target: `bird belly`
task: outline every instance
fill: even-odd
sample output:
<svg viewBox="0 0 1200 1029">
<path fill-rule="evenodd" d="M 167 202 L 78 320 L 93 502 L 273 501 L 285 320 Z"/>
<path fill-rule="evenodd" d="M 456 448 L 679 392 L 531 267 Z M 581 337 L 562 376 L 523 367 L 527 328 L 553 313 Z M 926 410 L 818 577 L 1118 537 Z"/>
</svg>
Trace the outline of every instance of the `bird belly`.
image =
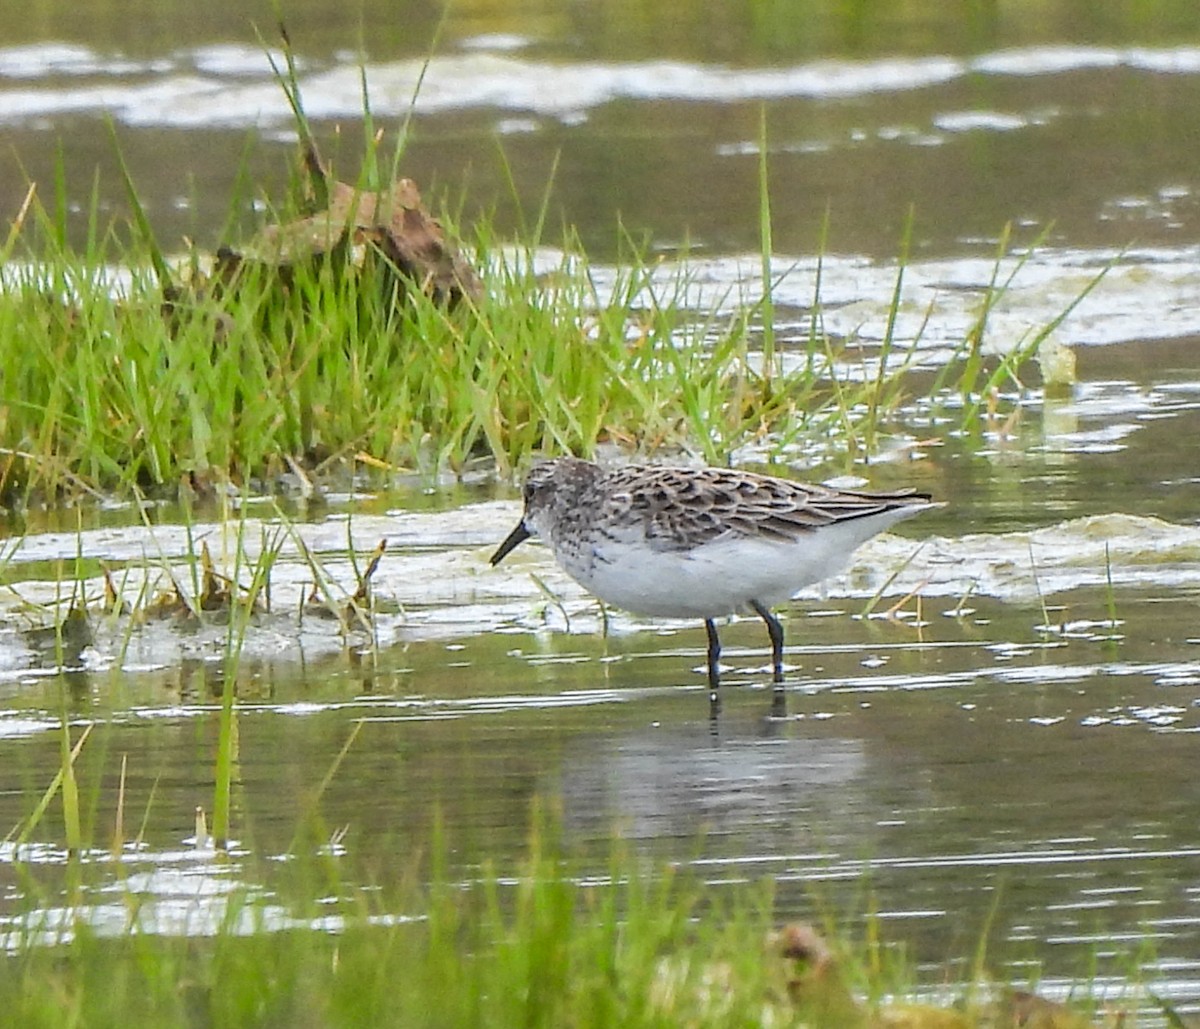
<svg viewBox="0 0 1200 1029">
<path fill-rule="evenodd" d="M 769 606 L 791 597 L 798 590 L 839 570 L 849 552 L 831 562 L 821 548 L 814 548 L 809 540 L 786 542 L 739 538 L 705 544 L 689 550 L 655 550 L 647 546 L 632 548 L 618 545 L 596 548 L 594 561 L 587 570 L 566 568 L 580 584 L 606 602 L 637 614 L 678 618 L 714 618 L 746 610 L 753 601 Z"/>
</svg>

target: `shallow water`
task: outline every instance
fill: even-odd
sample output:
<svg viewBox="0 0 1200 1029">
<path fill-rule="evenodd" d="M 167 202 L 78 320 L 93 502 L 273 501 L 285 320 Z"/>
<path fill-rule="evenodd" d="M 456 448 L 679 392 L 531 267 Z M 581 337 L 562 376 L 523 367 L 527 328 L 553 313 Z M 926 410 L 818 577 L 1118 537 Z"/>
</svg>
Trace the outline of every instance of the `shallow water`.
<svg viewBox="0 0 1200 1029">
<path fill-rule="evenodd" d="M 714 23 L 709 5 L 681 1 L 662 13 L 648 5 L 610 1 L 584 7 L 481 5 L 448 16 L 415 103 L 412 95 L 438 26 L 415 12 L 364 11 L 364 19 L 329 19 L 321 4 L 290 3 L 288 17 L 308 113 L 329 156 L 342 156 L 352 180 L 361 111 L 360 46 L 374 116 L 391 132 L 413 107 L 412 138 L 402 170 L 427 188 L 435 184 L 466 200 L 465 216 L 495 210 L 502 231 L 531 220 L 549 188 L 551 220 L 575 226 L 593 257 L 611 254 L 619 238 L 614 221 L 656 245 L 725 253 L 757 249 L 759 111 L 766 104 L 775 244 L 785 252 L 812 253 L 829 210 L 828 252 L 893 257 L 910 207 L 915 213 L 914 252 L 937 255 L 988 254 L 1006 222 L 1027 238 L 1053 222 L 1052 241 L 1087 247 L 1193 243 L 1200 214 L 1194 191 L 1200 16 L 1189 2 L 1159 3 L 1156 18 L 1087 9 L 1063 0 L 974 19 L 950 16 L 936 0 L 904 5 L 902 14 L 876 5 L 779 5 L 765 22 L 747 8 Z M 140 24 L 48 0 L 40 18 L 16 20 L 0 54 L 0 121 L 6 138 L 0 207 L 15 212 L 31 177 L 49 203 L 61 138 L 77 239 L 83 237 L 94 166 L 100 169 L 101 218 L 123 210 L 124 189 L 103 117 L 112 116 L 141 198 L 167 250 L 184 234 L 209 246 L 218 241 L 243 163 L 248 128 L 264 137 L 245 170 L 278 197 L 294 138 L 286 105 L 241 4 L 219 4 L 203 17 L 172 3 L 148 13 Z M 247 218 L 255 197 L 242 195 L 236 209 Z"/>
<path fill-rule="evenodd" d="M 519 221 L 494 154 L 500 138 L 524 209 L 536 210 L 556 152 L 562 154 L 552 202 L 595 254 L 598 285 L 611 281 L 616 215 L 664 252 L 660 283 L 675 282 L 674 246 L 690 242 L 688 302 L 699 312 L 728 311 L 759 296 L 756 171 L 760 104 L 767 105 L 779 339 L 788 361 L 818 314 L 827 333 L 853 343 L 843 374 L 872 374 L 898 275 L 893 259 L 910 203 L 917 221 L 893 339 L 932 376 L 976 319 L 984 285 L 1017 274 L 988 322 L 987 348 L 1002 354 L 1056 318 L 1103 268 L 1109 271 L 1051 338 L 1075 357 L 1078 383 L 1053 395 L 1011 393 L 966 429 L 920 402 L 903 405 L 871 467 L 848 465 L 839 440 L 749 445 L 734 458 L 807 476 L 861 475 L 880 488 L 913 483 L 948 504 L 863 549 L 850 573 L 786 608 L 788 685 L 781 699 L 767 687 L 768 641 L 754 617 L 723 629 L 729 673 L 719 720 L 708 717 L 701 627 L 602 612 L 531 546 L 495 570 L 485 560 L 518 514 L 514 491 L 487 481 L 286 508 L 250 501 L 226 521 L 155 507 L 147 531 L 133 509 L 33 512 L 7 518 L 0 551 L 0 826 L 26 817 L 59 764 L 59 710 L 97 727 L 79 759 L 98 840 L 110 832 L 121 756 L 127 758 L 127 809 L 149 812 L 143 846 L 126 851 L 126 875 L 85 898 L 95 923 L 114 930 L 129 916 L 118 890 L 137 889 L 147 930 L 210 932 L 231 889 L 249 884 L 282 927 L 294 917 L 285 862 L 214 859 L 192 845 L 197 805 L 208 807 L 227 626 L 96 615 L 89 637 L 59 641 L 46 629 L 67 607 L 77 563 L 92 602 L 103 596 L 102 564 L 135 606 L 176 579 L 189 589 L 201 540 L 224 569 L 278 546 L 270 609 L 248 631 L 240 672 L 239 847 L 259 860 L 286 852 L 310 796 L 354 728 L 362 726 L 322 804 L 348 888 L 394 888 L 396 858 L 421 842 L 441 810 L 465 875 L 487 857 L 503 871 L 521 850 L 534 797 L 561 804 L 565 835 L 601 872 L 614 828 L 652 855 L 691 862 L 715 884 L 774 876 L 783 917 L 835 910 L 853 928 L 869 908 L 940 977 L 958 974 L 986 930 L 993 960 L 1016 974 L 1119 980 L 1140 956 L 1158 993 L 1194 1006 L 1200 998 L 1200 831 L 1193 768 L 1200 712 L 1198 467 L 1200 222 L 1193 147 L 1200 69 L 1193 4 L 1139 27 L 1101 21 L 1073 5 L 1039 4 L 1042 15 L 952 29 L 910 4 L 910 20 L 852 27 L 814 13 L 810 31 L 700 32 L 698 19 L 631 33 L 632 4 L 604 27 L 578 22 L 583 8 L 452 20 L 418 103 L 406 173 L 455 188 L 469 164 L 467 213 L 497 203 L 501 227 Z M 162 237 L 215 241 L 248 124 L 266 136 L 251 171 L 281 181 L 288 130 L 279 95 L 240 28 L 195 14 L 121 44 L 94 16 L 11 39 L 0 53 L 0 105 L 6 138 L 32 176 L 48 183 L 58 137 L 82 201 L 95 163 L 111 165 L 101 113 L 115 117 L 130 166 Z M 293 25 L 309 107 L 325 140 L 360 109 L 352 37 L 298 13 Z M 51 824 L 31 845 L 0 848 L 0 915 L 54 928 L 62 914 L 60 837 Z M 295 541 L 302 537 L 335 599 L 354 592 L 354 570 L 385 537 L 374 635 L 299 610 L 314 578 Z M 378 33 L 367 48 L 373 108 L 386 121 L 404 112 L 428 24 L 401 39 Z M 897 618 L 861 616 L 885 582 L 879 614 L 916 589 Z M 120 207 L 120 179 L 107 173 L 100 194 L 106 211 Z M 997 238 L 1011 220 L 1016 246 L 995 269 Z M 25 189 L 6 176 L 0 204 L 13 211 Z M 821 218 L 831 217 L 815 312 Z M 1053 221 L 1046 240 L 1020 269 L 1021 249 Z M 562 256 L 550 246 L 536 256 L 552 269 Z"/>
<path fill-rule="evenodd" d="M 1200 841 L 1190 756 L 1200 724 L 1200 643 L 1192 615 L 1200 581 L 1200 527 L 1159 518 L 1152 497 L 1116 507 L 1079 468 L 1095 458 L 1086 451 L 1060 473 L 1059 487 L 1017 507 L 966 498 L 864 548 L 850 573 L 787 607 L 788 687 L 780 698 L 769 687 L 767 639 L 757 618 L 725 628 L 727 675 L 720 718 L 711 721 L 702 671 L 704 635 L 699 625 L 642 621 L 610 611 L 606 637 L 598 608 L 532 547 L 495 570 L 485 560 L 518 512 L 516 501 L 483 499 L 443 511 L 402 511 L 403 497 L 379 498 L 348 520 L 360 561 L 382 534 L 391 541 L 374 583 L 381 606 L 376 643 L 295 613 L 308 568 L 286 547 L 275 566 L 274 611 L 251 628 L 240 666 L 239 848 L 258 859 L 287 851 L 306 802 L 356 724 L 362 727 L 321 805 L 328 826 L 349 830 L 336 849 L 346 884 L 376 887 L 385 907 L 395 859 L 424 838 L 436 809 L 456 836 L 455 863 L 468 875 L 484 857 L 503 867 L 521 851 L 534 797 L 561 805 L 566 841 L 605 868 L 606 841 L 615 829 L 657 857 L 692 862 L 716 887 L 768 875 L 778 882 L 780 917 L 839 911 L 852 925 L 870 905 L 923 962 L 963 959 L 986 929 L 1005 968 L 1040 962 L 1049 978 L 1124 974 L 1136 947 L 1152 941 L 1163 988 L 1187 999 L 1199 926 Z M 142 848 L 128 850 L 147 930 L 208 932 L 235 885 L 254 886 L 275 925 L 291 924 L 287 875 L 274 879 L 260 861 L 219 863 L 189 847 L 196 805 L 208 806 L 226 630 L 218 619 L 203 630 L 96 617 L 91 641 L 59 676 L 53 640 L 11 630 L 2 637 L 0 744 L 16 776 L 0 802 L 0 820 L 17 824 L 58 766 L 58 711 L 65 696 L 75 725 L 99 725 L 82 758 L 81 781 L 96 790 L 94 821 L 102 837 L 113 822 L 118 755 L 127 761 L 127 809 L 151 811 Z M 52 556 L 103 555 L 112 569 L 145 569 L 146 530 L 112 528 L 26 536 L 10 555 L 5 577 L 24 602 L 52 603 Z M 993 457 L 949 443 L 924 462 L 949 489 L 957 467 L 999 462 L 986 481 L 1045 477 L 1043 453 L 1018 447 Z M 295 524 L 336 589 L 353 589 L 345 516 Z M 63 853 L 47 846 L 0 855 L 6 903 L 13 914 L 30 902 L 16 868 L 31 861 L 52 884 Z M 898 566 L 879 611 L 917 587 L 900 618 L 860 617 L 866 602 Z M 188 552 L 182 529 L 155 528 L 156 561 L 173 562 Z M 98 890 L 90 917 L 104 928 L 122 925 L 127 909 Z M 1119 444 L 1134 467 L 1146 436 L 1132 431 Z M 194 524 L 219 561 L 219 525 Z M 30 917 L 45 919 L 59 902 L 52 888 Z M 1056 511 L 1062 496 L 1080 498 L 1066 521 Z M 561 605 L 545 600 L 530 572 L 558 593 Z M 252 522 L 241 525 L 246 541 L 260 538 Z M 132 598 L 143 588 L 116 575 Z"/>
</svg>

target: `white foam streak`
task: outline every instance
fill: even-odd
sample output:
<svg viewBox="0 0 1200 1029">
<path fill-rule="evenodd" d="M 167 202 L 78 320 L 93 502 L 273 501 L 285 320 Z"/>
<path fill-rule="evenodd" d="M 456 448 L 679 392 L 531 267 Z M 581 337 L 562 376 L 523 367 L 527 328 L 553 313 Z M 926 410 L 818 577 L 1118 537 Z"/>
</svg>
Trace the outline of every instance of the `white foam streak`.
<svg viewBox="0 0 1200 1029">
<path fill-rule="evenodd" d="M 376 116 L 397 116 L 408 110 L 419 83 L 418 113 L 485 108 L 573 121 L 599 106 L 618 100 L 729 103 L 781 98 L 838 99 L 921 90 L 976 75 L 1036 77 L 1118 67 L 1155 74 L 1200 74 L 1200 47 L 1116 48 L 1050 46 L 999 51 L 967 59 L 939 55 L 857 61 L 822 60 L 785 67 L 740 67 L 671 60 L 632 62 L 569 62 L 525 59 L 504 48 L 473 48 L 429 60 L 413 59 L 367 64 L 365 72 Z M 242 46 L 207 46 L 149 61 L 135 61 L 64 43 L 0 49 L 0 121 L 12 123 L 72 111 L 106 112 L 130 125 L 285 127 L 292 115 L 262 53 Z M 360 116 L 362 107 L 360 68 L 349 55 L 345 62 L 307 71 L 301 66 L 301 86 L 310 118 L 333 119 Z M 4 89 L 4 80 L 47 83 L 37 88 Z"/>
</svg>

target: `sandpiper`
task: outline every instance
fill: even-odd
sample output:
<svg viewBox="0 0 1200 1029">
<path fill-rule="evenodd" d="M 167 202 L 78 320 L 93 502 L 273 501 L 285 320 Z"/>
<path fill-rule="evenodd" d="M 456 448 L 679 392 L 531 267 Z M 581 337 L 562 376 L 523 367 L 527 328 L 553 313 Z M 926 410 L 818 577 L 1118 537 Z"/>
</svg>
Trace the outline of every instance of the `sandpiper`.
<svg viewBox="0 0 1200 1029">
<path fill-rule="evenodd" d="M 714 619 L 750 609 L 765 621 L 771 640 L 775 683 L 783 680 L 783 628 L 769 608 L 843 568 L 857 547 L 896 522 L 934 506 L 929 495 L 912 490 L 877 492 L 836 489 L 731 469 L 632 465 L 607 467 L 572 457 L 560 457 L 535 466 L 525 481 L 523 518 L 490 558 L 494 566 L 523 541 L 535 535 L 548 545 L 560 567 L 583 587 L 607 603 L 646 616 L 704 619 L 708 637 L 708 679 L 714 702 L 719 681 L 720 644 Z"/>
</svg>

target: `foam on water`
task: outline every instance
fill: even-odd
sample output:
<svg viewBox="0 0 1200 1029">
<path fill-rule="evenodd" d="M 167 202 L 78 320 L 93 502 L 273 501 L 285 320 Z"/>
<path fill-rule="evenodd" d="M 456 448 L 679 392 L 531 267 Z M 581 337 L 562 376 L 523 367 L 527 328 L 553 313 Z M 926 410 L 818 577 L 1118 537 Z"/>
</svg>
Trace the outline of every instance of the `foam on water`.
<svg viewBox="0 0 1200 1029">
<path fill-rule="evenodd" d="M 617 100 L 649 101 L 676 100 L 728 103 L 785 98 L 841 99 L 920 90 L 973 76 L 1032 77 L 1120 67 L 1150 74 L 1194 75 L 1200 73 L 1200 47 L 1118 48 L 1055 46 L 1007 50 L 965 58 L 938 55 L 908 58 L 886 57 L 860 61 L 820 60 L 783 67 L 741 67 L 672 60 L 633 62 L 560 62 L 514 57 L 523 41 L 500 36 L 492 42 L 477 37 L 460 51 L 434 57 L 365 64 L 373 112 L 378 118 L 405 114 L 420 83 L 415 110 L 422 113 L 478 108 L 525 112 L 553 118 L 571 118 Z M 19 122 L 68 110 L 106 112 L 127 124 L 181 127 L 282 126 L 291 121 L 291 111 L 271 75 L 266 57 L 253 48 L 214 44 L 148 61 L 133 61 L 78 45 L 40 44 L 0 49 L 0 121 Z M 360 67 L 350 54 L 342 64 L 300 70 L 308 117 L 338 119 L 362 114 Z M 4 88 L 4 79 L 38 83 L 38 89 Z M 91 78 L 109 83 L 90 87 L 81 81 Z M 135 81 L 114 83 L 121 76 Z"/>
<path fill-rule="evenodd" d="M 1071 520 L 1024 532 L 928 538 L 920 542 L 884 534 L 861 547 L 847 573 L 798 593 L 799 598 L 868 597 L 885 585 L 889 596 L 920 589 L 922 596 L 956 598 L 969 592 L 1018 604 L 1080 588 L 1189 589 L 1200 587 L 1200 526 L 1174 524 L 1151 518 L 1116 513 Z M 487 502 L 445 512 L 408 514 L 394 519 L 365 516 L 350 521 L 349 540 L 360 554 L 368 554 L 382 537 L 391 541 L 373 579 L 373 592 L 381 606 L 374 623 L 374 645 L 470 635 L 519 623 L 533 628 L 558 619 L 553 605 L 547 606 L 540 583 L 551 589 L 570 616 L 575 631 L 595 632 L 599 612 L 593 600 L 555 565 L 544 547 L 529 548 L 495 570 L 487 562 L 493 546 L 520 514 L 517 503 Z M 112 573 L 119 592 L 134 605 L 192 577 L 183 527 L 155 527 L 152 548 L 143 527 L 28 536 L 19 542 L 9 559 L 9 572 L 16 580 L 0 601 L 0 619 L 28 618 L 28 610 L 40 609 L 47 623 L 65 612 L 73 594 L 54 580 L 36 578 L 29 566 L 82 556 L 130 564 Z M 346 631 L 336 619 L 296 615 L 312 588 L 312 568 L 294 539 L 301 539 L 318 558 L 333 595 L 344 603 L 357 587 L 353 566 L 345 552 L 348 527 L 339 519 L 332 523 L 293 526 L 272 567 L 272 614 L 258 616 L 247 630 L 243 648 L 247 657 L 285 661 L 341 652 L 347 644 Z M 170 618 L 130 627 L 125 618 L 97 616 L 81 660 L 84 667 L 100 671 L 118 660 L 130 669 L 186 660 L 220 660 L 228 643 L 228 627 L 216 621 L 182 633 Z M 239 532 L 245 547 L 240 567 L 251 568 L 274 526 L 249 519 L 245 524 L 193 525 L 194 540 L 207 540 L 218 569 L 233 573 L 233 543 Z M 14 647 L 0 657 L 12 663 L 3 671 L 15 682 L 46 673 L 30 667 L 30 651 Z M 613 611 L 609 616 L 618 630 L 680 623 L 644 620 Z M 94 604 L 104 595 L 104 579 L 95 577 L 82 585 Z"/>
</svg>

